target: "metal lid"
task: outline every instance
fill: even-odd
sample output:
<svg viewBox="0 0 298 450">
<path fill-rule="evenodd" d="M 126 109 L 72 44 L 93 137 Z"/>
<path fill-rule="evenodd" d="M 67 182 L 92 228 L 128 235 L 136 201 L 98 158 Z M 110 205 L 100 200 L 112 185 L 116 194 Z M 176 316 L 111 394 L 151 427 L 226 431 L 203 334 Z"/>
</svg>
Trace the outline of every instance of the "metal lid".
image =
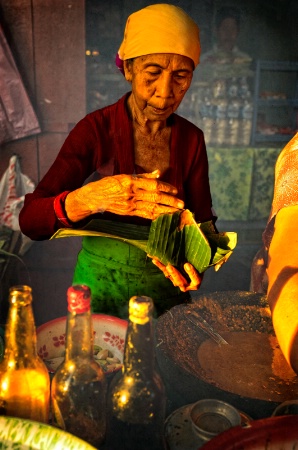
<svg viewBox="0 0 298 450">
<path fill-rule="evenodd" d="M 192 426 L 196 433 L 200 435 L 203 439 L 208 440 L 220 433 L 230 428 L 241 424 L 241 417 L 237 409 L 225 402 L 214 399 L 204 399 L 195 403 L 190 411 L 190 415 L 192 422 Z"/>
</svg>

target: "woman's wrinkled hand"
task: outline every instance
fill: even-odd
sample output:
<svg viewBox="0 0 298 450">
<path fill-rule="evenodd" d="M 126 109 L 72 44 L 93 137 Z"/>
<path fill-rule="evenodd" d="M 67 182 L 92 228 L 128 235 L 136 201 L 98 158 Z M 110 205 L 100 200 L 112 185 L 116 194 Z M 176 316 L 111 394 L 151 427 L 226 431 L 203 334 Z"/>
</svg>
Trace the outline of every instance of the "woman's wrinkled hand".
<svg viewBox="0 0 298 450">
<path fill-rule="evenodd" d="M 190 282 L 185 278 L 181 272 L 173 266 L 169 264 L 167 265 L 162 264 L 157 258 L 152 258 L 153 264 L 157 266 L 171 282 L 183 292 L 191 291 L 193 290 L 197 290 L 200 286 L 203 278 L 203 274 L 201 274 L 195 269 L 193 265 L 189 263 L 185 263 L 183 267 L 190 280 Z"/>
<path fill-rule="evenodd" d="M 184 208 L 184 203 L 176 197 L 177 189 L 173 186 L 157 179 L 160 175 L 160 171 L 156 171 L 139 175 L 117 175 L 104 178 L 98 181 L 89 183 L 82 187 L 68 194 L 66 198 L 65 205 L 66 212 L 68 217 L 71 221 L 75 222 L 87 217 L 92 214 L 106 211 L 120 215 L 138 216 L 148 219 L 155 220 L 160 214 L 171 213 Z"/>
</svg>

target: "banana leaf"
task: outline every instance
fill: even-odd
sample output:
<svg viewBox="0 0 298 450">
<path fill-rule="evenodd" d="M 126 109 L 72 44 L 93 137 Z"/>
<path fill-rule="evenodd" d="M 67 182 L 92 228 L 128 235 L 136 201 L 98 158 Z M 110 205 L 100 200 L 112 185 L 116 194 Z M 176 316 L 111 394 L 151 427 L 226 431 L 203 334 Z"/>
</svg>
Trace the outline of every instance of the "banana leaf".
<svg viewBox="0 0 298 450">
<path fill-rule="evenodd" d="M 231 254 L 237 243 L 237 234 L 233 232 L 229 232 L 215 233 L 211 221 L 203 223 L 196 223 L 193 214 L 188 210 L 171 214 L 162 215 L 152 222 L 149 235 L 146 251 L 149 256 L 158 258 L 164 265 L 171 264 L 181 269 L 186 262 L 191 263 L 200 273 L 204 272 L 208 267 L 214 266 L 217 271 Z"/>
<path fill-rule="evenodd" d="M 188 209 L 171 214 L 164 214 L 153 220 L 150 227 L 139 227 L 122 223 L 118 223 L 99 219 L 90 221 L 83 229 L 68 229 L 64 228 L 57 231 L 50 239 L 65 237 L 78 236 L 99 236 L 117 239 L 135 246 L 147 253 L 150 257 L 154 257 L 160 260 L 165 265 L 170 264 L 179 268 L 183 267 L 184 263 L 189 262 L 201 273 L 205 271 L 209 267 L 214 266 L 217 271 L 231 254 L 237 243 L 237 234 L 233 232 L 227 232 L 215 233 L 212 222 L 196 223 L 193 215 Z"/>
<path fill-rule="evenodd" d="M 105 237 L 126 242 L 139 248 L 145 252 L 150 229 L 150 227 L 139 227 L 134 225 L 106 220 L 94 219 L 82 228 L 78 229 L 64 228 L 59 229 L 50 239 L 69 237 L 77 236 L 81 237 L 86 236 Z"/>
</svg>

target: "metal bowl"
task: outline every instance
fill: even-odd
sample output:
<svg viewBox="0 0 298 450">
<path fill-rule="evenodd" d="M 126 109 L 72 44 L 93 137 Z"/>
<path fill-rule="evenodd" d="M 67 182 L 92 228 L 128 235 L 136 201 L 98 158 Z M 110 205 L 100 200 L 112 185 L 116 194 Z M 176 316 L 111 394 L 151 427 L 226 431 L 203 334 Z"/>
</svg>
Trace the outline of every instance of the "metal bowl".
<svg viewBox="0 0 298 450">
<path fill-rule="evenodd" d="M 196 433 L 205 440 L 209 440 L 220 433 L 230 428 L 241 424 L 241 416 L 237 409 L 225 402 L 215 399 L 204 399 L 194 403 L 190 411 L 190 416 L 193 428 Z"/>
<path fill-rule="evenodd" d="M 239 348 L 243 360 L 248 356 L 245 352 L 244 341 L 250 331 L 253 338 L 260 335 L 261 339 L 268 337 L 275 339 L 270 311 L 265 297 L 257 293 L 242 291 L 222 291 L 196 295 L 189 306 L 181 305 L 175 306 L 158 318 L 156 330 L 156 356 L 160 372 L 166 386 L 168 414 L 186 404 L 190 404 L 202 399 L 214 398 L 231 404 L 239 410 L 244 412 L 254 419 L 259 419 L 270 416 L 276 407 L 283 402 L 297 397 L 298 378 L 293 371 L 291 378 L 279 377 L 277 369 L 286 369 L 286 362 L 277 357 L 277 365 L 269 352 L 259 368 L 258 361 L 268 349 L 265 345 L 256 352 L 256 363 L 251 366 L 251 374 L 240 364 L 237 371 L 231 370 L 227 363 L 224 368 L 225 384 L 220 384 L 215 376 L 221 373 L 221 360 L 217 358 L 220 352 L 224 355 L 228 354 L 229 358 L 233 358 L 233 350 L 236 344 L 227 337 L 238 333 L 242 343 Z M 202 328 L 185 317 L 184 310 L 190 306 L 197 312 L 219 333 L 229 342 L 233 342 L 227 353 L 225 346 L 218 346 Z M 205 347 L 204 358 L 208 357 L 213 364 L 212 371 L 206 372 L 209 366 L 203 365 L 202 351 Z M 228 360 L 231 368 L 237 360 L 236 353 L 234 360 Z M 251 385 L 245 381 L 256 375 Z M 254 348 L 250 348 L 250 361 L 253 357 L 252 352 Z M 259 339 L 250 341 L 257 345 Z M 238 382 L 243 369 L 243 379 Z M 197 357 L 200 350 L 201 358 Z M 218 362 L 218 372 L 215 371 Z M 209 349 L 211 353 L 207 355 Z M 263 373 L 260 368 L 264 368 Z"/>
</svg>

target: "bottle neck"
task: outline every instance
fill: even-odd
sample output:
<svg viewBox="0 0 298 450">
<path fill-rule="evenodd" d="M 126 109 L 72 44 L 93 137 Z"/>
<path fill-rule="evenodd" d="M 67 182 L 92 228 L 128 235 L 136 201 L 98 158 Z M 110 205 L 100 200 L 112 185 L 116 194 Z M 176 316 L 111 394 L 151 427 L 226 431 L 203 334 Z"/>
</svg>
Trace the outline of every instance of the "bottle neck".
<svg viewBox="0 0 298 450">
<path fill-rule="evenodd" d="M 21 304 L 17 302 L 11 304 L 6 325 L 5 338 L 5 354 L 6 358 L 19 360 L 29 359 L 37 356 L 36 343 L 36 332 L 33 312 L 31 303 L 27 304 Z"/>
<path fill-rule="evenodd" d="M 150 318 L 148 322 L 144 324 L 139 324 L 130 320 L 128 325 L 124 358 L 124 372 L 139 371 L 149 373 L 153 373 L 154 369 L 154 348 L 153 329 L 152 318 Z"/>
<path fill-rule="evenodd" d="M 66 349 L 65 360 L 74 359 L 78 357 L 87 359 L 92 358 L 93 352 L 93 331 L 92 327 L 91 314 L 90 309 L 89 311 L 79 314 L 72 312 L 68 312 L 67 318 L 66 331 Z"/>
</svg>

